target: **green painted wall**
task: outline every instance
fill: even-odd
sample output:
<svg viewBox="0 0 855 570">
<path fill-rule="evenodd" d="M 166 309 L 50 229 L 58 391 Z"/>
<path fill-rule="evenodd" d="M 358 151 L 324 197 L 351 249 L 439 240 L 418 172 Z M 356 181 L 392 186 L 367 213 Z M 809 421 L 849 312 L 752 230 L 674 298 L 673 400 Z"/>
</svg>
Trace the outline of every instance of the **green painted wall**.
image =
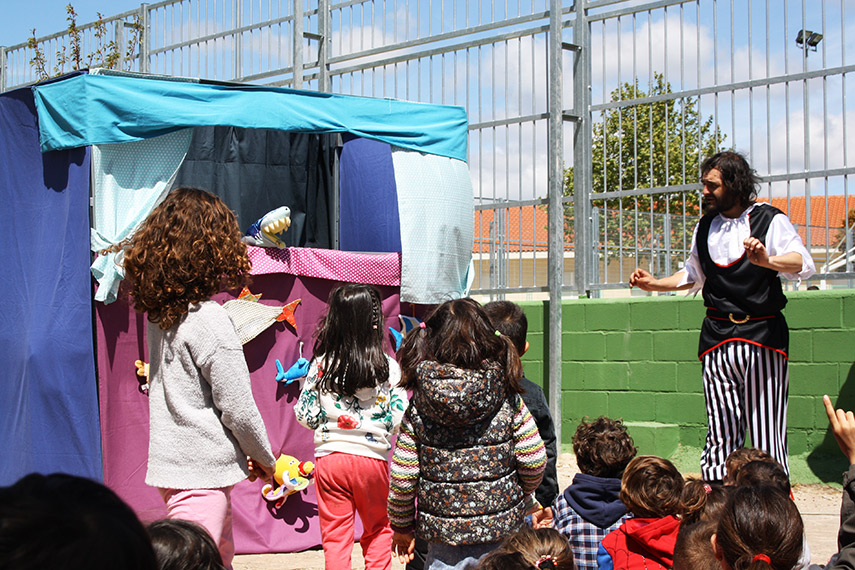
<svg viewBox="0 0 855 570">
<path fill-rule="evenodd" d="M 563 307 L 562 372 L 562 441 L 568 444 L 581 417 L 605 415 L 621 418 L 632 425 L 632 435 L 646 445 L 678 445 L 700 449 L 707 429 L 701 380 L 701 365 L 697 358 L 698 332 L 705 311 L 701 297 L 668 296 L 567 300 Z M 839 451 L 830 433 L 821 398 L 826 393 L 845 410 L 855 408 L 855 289 L 828 291 L 799 291 L 787 293 L 789 301 L 784 313 L 790 326 L 790 391 L 788 421 L 790 456 L 805 455 L 810 470 L 821 471 L 820 463 L 827 457 L 837 458 Z M 546 348 L 548 341 L 544 328 L 548 307 L 546 302 L 521 303 L 528 317 L 530 349 L 523 359 L 526 375 L 546 388 Z M 832 480 L 840 478 L 836 460 Z"/>
</svg>

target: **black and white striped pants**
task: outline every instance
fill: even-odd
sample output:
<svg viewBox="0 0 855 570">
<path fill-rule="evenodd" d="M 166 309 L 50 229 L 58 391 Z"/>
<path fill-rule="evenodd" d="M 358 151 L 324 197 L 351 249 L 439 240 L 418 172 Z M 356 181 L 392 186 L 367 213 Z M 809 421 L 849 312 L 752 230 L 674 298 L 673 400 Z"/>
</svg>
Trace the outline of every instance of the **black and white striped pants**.
<svg viewBox="0 0 855 570">
<path fill-rule="evenodd" d="M 785 355 L 771 349 L 740 341 L 729 341 L 703 355 L 703 383 L 708 419 L 708 431 L 701 459 L 702 478 L 709 480 L 722 480 L 725 474 L 725 460 L 732 451 L 744 446 L 747 430 L 753 447 L 768 451 L 789 473 L 787 447 L 788 364 Z"/>
</svg>

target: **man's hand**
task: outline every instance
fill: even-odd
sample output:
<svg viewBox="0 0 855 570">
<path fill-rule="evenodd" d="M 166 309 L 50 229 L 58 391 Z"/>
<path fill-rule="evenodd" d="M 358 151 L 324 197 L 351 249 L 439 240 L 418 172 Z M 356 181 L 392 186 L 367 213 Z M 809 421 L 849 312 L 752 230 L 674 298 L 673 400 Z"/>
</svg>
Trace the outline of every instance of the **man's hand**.
<svg viewBox="0 0 855 570">
<path fill-rule="evenodd" d="M 656 280 L 648 271 L 640 268 L 636 268 L 631 275 L 629 281 L 630 287 L 637 287 L 644 291 L 654 291 L 653 285 Z"/>
<path fill-rule="evenodd" d="M 848 458 L 850 465 L 855 464 L 855 414 L 851 411 L 845 411 L 841 409 L 835 410 L 828 395 L 824 395 L 823 400 L 835 439 L 844 455 Z"/>
<path fill-rule="evenodd" d="M 393 532 L 392 541 L 392 555 L 397 556 L 398 562 L 404 565 L 413 560 L 414 556 L 415 539 L 413 534 L 402 534 L 397 532 Z"/>
<path fill-rule="evenodd" d="M 744 240 L 744 248 L 749 260 L 752 264 L 764 267 L 769 267 L 769 254 L 764 244 L 758 239 L 754 237 L 749 237 Z"/>
</svg>

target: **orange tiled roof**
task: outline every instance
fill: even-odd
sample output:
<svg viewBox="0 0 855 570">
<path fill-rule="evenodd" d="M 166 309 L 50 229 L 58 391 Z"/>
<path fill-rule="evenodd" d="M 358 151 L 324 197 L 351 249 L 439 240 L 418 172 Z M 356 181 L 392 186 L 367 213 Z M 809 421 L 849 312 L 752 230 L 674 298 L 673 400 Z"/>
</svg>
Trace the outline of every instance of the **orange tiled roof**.
<svg viewBox="0 0 855 570">
<path fill-rule="evenodd" d="M 512 207 L 505 210 L 505 227 L 506 235 L 504 241 L 508 250 L 516 252 L 523 251 L 532 251 L 543 252 L 547 251 L 547 237 L 548 215 L 545 208 L 526 206 L 528 207 Z M 839 231 L 844 227 L 848 210 L 855 209 L 855 196 L 832 195 L 811 197 L 811 247 L 833 246 L 839 238 Z M 805 241 L 806 201 L 804 197 L 773 197 L 770 204 L 786 213 L 798 230 L 801 237 Z M 491 227 L 495 214 L 495 210 L 475 210 L 474 253 L 488 253 L 490 245 Z M 768 198 L 762 198 L 757 201 L 770 202 Z M 824 231 L 827 224 L 829 231 Z"/>
</svg>

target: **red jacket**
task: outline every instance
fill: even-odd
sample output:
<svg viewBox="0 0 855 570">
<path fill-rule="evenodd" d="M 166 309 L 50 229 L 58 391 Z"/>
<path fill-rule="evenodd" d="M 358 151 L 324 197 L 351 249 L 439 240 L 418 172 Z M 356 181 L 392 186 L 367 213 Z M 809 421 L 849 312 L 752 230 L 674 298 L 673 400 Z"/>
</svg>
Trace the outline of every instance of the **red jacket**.
<svg viewBox="0 0 855 570">
<path fill-rule="evenodd" d="M 640 570 L 658 568 L 670 569 L 673 564 L 673 553 L 680 525 L 679 519 L 672 515 L 659 519 L 643 518 L 628 519 L 616 530 L 608 534 L 602 541 L 598 560 L 599 570 Z"/>
</svg>

